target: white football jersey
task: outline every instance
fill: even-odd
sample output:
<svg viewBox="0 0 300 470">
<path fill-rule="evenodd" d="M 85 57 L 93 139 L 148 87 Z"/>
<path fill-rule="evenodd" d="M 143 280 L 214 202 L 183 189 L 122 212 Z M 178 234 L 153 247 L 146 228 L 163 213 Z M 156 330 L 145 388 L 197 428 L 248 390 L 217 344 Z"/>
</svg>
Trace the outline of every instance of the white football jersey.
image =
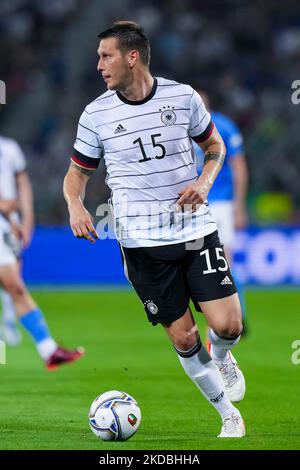
<svg viewBox="0 0 300 470">
<path fill-rule="evenodd" d="M 17 142 L 11 139 L 0 136 L 0 199 L 17 199 L 18 195 L 17 193 L 16 174 L 25 170 L 26 168 L 26 161 L 23 153 Z M 0 214 L 0 229 L 3 230 L 9 229 L 10 225 L 8 221 Z"/>
<path fill-rule="evenodd" d="M 100 159 L 104 157 L 107 170 L 106 181 L 112 192 L 111 199 L 116 235 L 121 244 L 126 247 L 154 246 L 178 243 L 193 240 L 209 234 L 217 229 L 207 204 L 200 205 L 196 212 L 187 211 L 183 213 L 177 207 L 178 193 L 197 179 L 197 170 L 191 138 L 197 138 L 197 141 L 204 141 L 211 135 L 213 128 L 210 115 L 206 109 L 200 96 L 190 86 L 161 78 L 155 78 L 153 88 L 149 96 L 140 101 L 129 101 L 118 92 L 109 90 L 88 105 L 80 117 L 72 160 L 79 165 L 89 169 L 97 169 Z"/>
</svg>

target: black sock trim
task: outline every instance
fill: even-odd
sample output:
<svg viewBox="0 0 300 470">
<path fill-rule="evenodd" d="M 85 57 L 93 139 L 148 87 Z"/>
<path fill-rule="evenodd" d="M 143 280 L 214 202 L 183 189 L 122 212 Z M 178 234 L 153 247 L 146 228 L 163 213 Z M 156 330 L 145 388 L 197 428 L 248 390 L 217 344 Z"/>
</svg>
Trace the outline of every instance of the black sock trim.
<svg viewBox="0 0 300 470">
<path fill-rule="evenodd" d="M 178 349 L 173 345 L 174 348 L 179 356 L 186 358 L 192 357 L 193 356 L 199 352 L 202 346 L 201 342 L 199 341 L 190 349 L 186 351 L 183 351 Z"/>
</svg>

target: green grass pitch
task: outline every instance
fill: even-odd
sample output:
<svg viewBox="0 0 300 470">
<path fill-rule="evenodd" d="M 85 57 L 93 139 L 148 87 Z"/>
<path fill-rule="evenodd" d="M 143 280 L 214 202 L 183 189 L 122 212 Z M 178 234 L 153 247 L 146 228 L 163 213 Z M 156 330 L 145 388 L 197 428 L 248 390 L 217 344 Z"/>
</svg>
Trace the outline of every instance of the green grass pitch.
<svg viewBox="0 0 300 470">
<path fill-rule="evenodd" d="M 234 350 L 246 377 L 247 390 L 245 399 L 238 405 L 245 419 L 247 435 L 244 439 L 221 440 L 216 438 L 221 426 L 220 418 L 184 373 L 162 327 L 152 327 L 147 320 L 140 302 L 132 292 L 51 292 L 34 292 L 35 297 L 46 314 L 52 331 L 58 341 L 67 346 L 85 345 L 87 355 L 78 362 L 51 372 L 45 370 L 28 337 L 19 348 L 7 350 L 7 365 L 0 365 L 1 384 L 0 389 L 0 449 L 54 449 L 141 450 L 268 449 L 300 449 L 300 427 L 299 386 L 300 366 L 292 363 L 292 342 L 300 337 L 300 292 L 253 291 L 247 294 L 249 334 Z M 133 395 L 140 404 L 142 415 L 141 427 L 135 436 L 127 442 L 102 442 L 93 435 L 88 426 L 87 415 L 92 400 L 99 394 L 112 389 L 123 390 Z M 205 328 L 204 319 L 196 313 L 202 336 Z"/>
</svg>

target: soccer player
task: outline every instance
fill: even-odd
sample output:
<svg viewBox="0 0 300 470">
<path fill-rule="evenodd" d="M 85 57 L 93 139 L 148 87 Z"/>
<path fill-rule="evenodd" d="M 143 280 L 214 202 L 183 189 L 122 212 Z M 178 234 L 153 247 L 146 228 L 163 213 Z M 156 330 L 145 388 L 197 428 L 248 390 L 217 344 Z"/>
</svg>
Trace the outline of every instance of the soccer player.
<svg viewBox="0 0 300 470">
<path fill-rule="evenodd" d="M 149 41 L 140 26 L 134 22 L 120 21 L 100 34 L 98 70 L 106 83 L 108 90 L 86 107 L 80 118 L 71 164 L 64 181 L 64 193 L 70 215 L 70 223 L 74 236 L 95 242 L 98 237 L 92 217 L 84 206 L 85 187 L 90 176 L 104 156 L 107 169 L 107 183 L 112 191 L 111 201 L 116 233 L 123 254 L 124 270 L 141 300 L 149 320 L 154 325 L 162 323 L 185 371 L 222 418 L 222 428 L 219 437 L 241 437 L 246 434 L 241 412 L 230 402 L 242 400 L 245 392 L 245 380 L 229 350 L 239 341 L 242 328 L 241 310 L 233 278 L 220 243 L 216 226 L 206 202 L 208 193 L 222 165 L 225 154 L 224 144 L 200 97 L 190 86 L 152 76 L 149 70 L 150 52 Z M 189 306 L 190 298 L 204 314 L 210 326 L 211 357 L 201 343 L 197 327 Z M 191 141 L 193 138 L 206 153 L 202 174 L 198 177 Z"/>
<path fill-rule="evenodd" d="M 12 178 L 18 178 L 18 174 L 24 171 L 24 162 L 20 155 L 20 151 L 16 142 L 1 136 L 0 141 L 0 285 L 12 298 L 14 310 L 21 324 L 30 335 L 35 343 L 38 352 L 48 369 L 51 370 L 56 369 L 60 364 L 72 362 L 80 358 L 83 354 L 83 350 L 80 348 L 73 350 L 69 350 L 59 347 L 50 333 L 43 314 L 29 293 L 21 277 L 18 259 L 19 247 L 18 238 L 21 237 L 25 243 L 29 240 L 29 233 L 22 229 L 16 220 L 15 213 L 23 203 L 17 201 Z M 14 157 L 18 154 L 17 158 Z"/>
<path fill-rule="evenodd" d="M 20 270 L 21 268 L 21 254 L 22 248 L 27 248 L 31 239 L 33 228 L 34 218 L 32 189 L 28 174 L 26 170 L 26 162 L 24 154 L 17 142 L 5 138 L 0 135 L 0 165 L 5 165 L 6 169 L 4 173 L 5 177 L 1 182 L 5 188 L 6 196 L 19 202 L 19 212 L 12 213 L 12 217 L 17 229 L 17 236 L 15 239 L 15 249 L 16 255 L 19 260 Z M 3 338 L 6 344 L 13 346 L 18 345 L 21 341 L 21 334 L 17 326 L 13 302 L 9 294 L 2 289 L 0 293 L 2 305 L 2 317 L 3 321 L 2 328 Z"/>
<path fill-rule="evenodd" d="M 231 119 L 220 112 L 210 111 L 212 119 L 218 130 L 223 140 L 226 147 L 226 157 L 224 163 L 215 183 L 209 193 L 208 201 L 213 216 L 217 223 L 220 239 L 223 244 L 227 259 L 231 263 L 235 233 L 235 229 L 244 229 L 247 223 L 246 199 L 248 178 L 248 170 L 243 145 L 243 138 L 239 129 Z M 196 155 L 198 175 L 200 175 L 203 167 L 204 155 L 199 145 L 193 144 Z M 238 278 L 235 274 L 235 280 L 238 290 L 242 307 L 243 319 L 245 322 L 245 313 L 246 311 L 242 284 L 238 282 Z M 204 102 L 206 109 L 210 110 L 209 101 L 207 94 L 198 89 L 198 91 Z"/>
</svg>

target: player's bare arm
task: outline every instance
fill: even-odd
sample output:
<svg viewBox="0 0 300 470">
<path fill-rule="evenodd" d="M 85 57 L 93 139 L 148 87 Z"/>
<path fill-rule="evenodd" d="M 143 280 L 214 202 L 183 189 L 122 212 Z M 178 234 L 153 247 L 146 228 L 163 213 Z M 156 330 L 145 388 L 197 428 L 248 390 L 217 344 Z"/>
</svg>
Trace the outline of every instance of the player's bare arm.
<svg viewBox="0 0 300 470">
<path fill-rule="evenodd" d="M 236 229 L 241 229 L 245 227 L 247 223 L 246 198 L 248 183 L 248 171 L 245 154 L 241 152 L 229 161 L 231 165 L 233 170 L 234 186 L 235 199 L 234 204 L 234 211 L 235 225 Z"/>
<path fill-rule="evenodd" d="M 222 167 L 226 153 L 226 149 L 223 141 L 217 129 L 215 127 L 210 137 L 205 141 L 200 143 L 195 140 L 202 149 L 205 155 L 204 158 L 204 163 L 202 172 L 196 182 L 182 189 L 179 193 L 180 198 L 177 202 L 182 208 L 185 204 L 192 205 L 194 210 L 197 204 L 203 204 L 207 198 L 209 192 L 218 174 Z"/>
<path fill-rule="evenodd" d="M 72 162 L 65 177 L 63 190 L 65 199 L 67 203 L 70 216 L 70 225 L 75 237 L 80 238 L 84 238 L 88 240 L 92 243 L 94 243 L 98 237 L 96 230 L 93 224 L 93 219 L 90 213 L 86 209 L 83 203 L 85 195 L 85 189 L 92 171 L 81 167 L 73 162 Z"/>
<path fill-rule="evenodd" d="M 22 171 L 16 175 L 16 180 L 18 189 L 20 210 L 21 214 L 21 220 L 20 229 L 23 246 L 26 247 L 29 245 L 32 235 L 34 222 L 33 199 L 33 194 L 31 185 L 29 177 L 27 171 Z"/>
</svg>

